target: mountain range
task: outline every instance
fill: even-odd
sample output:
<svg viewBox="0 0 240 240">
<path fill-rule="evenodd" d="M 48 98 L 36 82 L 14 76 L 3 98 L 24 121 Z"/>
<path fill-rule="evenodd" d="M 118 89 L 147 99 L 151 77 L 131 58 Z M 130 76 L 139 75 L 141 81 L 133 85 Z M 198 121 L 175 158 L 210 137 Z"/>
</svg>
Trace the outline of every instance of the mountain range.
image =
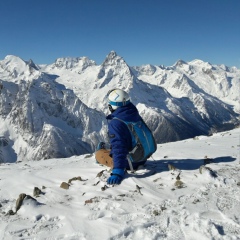
<svg viewBox="0 0 240 240">
<path fill-rule="evenodd" d="M 232 129 L 239 125 L 240 109 L 239 105 L 240 69 L 223 65 L 215 65 L 199 60 L 194 60 L 190 62 L 178 61 L 171 67 L 149 65 L 139 66 L 129 66 L 124 59 L 112 50 L 100 65 L 86 57 L 70 58 L 58 58 L 54 63 L 46 65 L 37 65 L 32 60 L 26 61 L 16 56 L 8 55 L 0 63 L 0 162 L 9 162 L 35 160 L 66 157 L 94 152 L 96 146 L 99 141 L 107 141 L 107 125 L 106 116 L 108 112 L 106 93 L 113 88 L 120 88 L 125 90 L 129 93 L 131 100 L 137 107 L 141 115 L 153 132 L 157 143 L 176 141 L 201 135 L 208 135 L 214 132 Z"/>
</svg>

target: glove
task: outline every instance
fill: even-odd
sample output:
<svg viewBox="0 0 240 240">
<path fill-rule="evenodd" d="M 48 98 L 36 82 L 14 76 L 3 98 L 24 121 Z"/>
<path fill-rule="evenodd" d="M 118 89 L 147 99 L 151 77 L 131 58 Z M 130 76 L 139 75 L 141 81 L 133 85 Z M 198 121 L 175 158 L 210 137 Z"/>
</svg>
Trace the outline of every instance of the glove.
<svg viewBox="0 0 240 240">
<path fill-rule="evenodd" d="M 125 172 L 124 169 L 116 168 L 117 169 L 113 169 L 110 177 L 108 178 L 107 183 L 111 185 L 118 184 L 120 184 L 124 177 Z"/>
</svg>

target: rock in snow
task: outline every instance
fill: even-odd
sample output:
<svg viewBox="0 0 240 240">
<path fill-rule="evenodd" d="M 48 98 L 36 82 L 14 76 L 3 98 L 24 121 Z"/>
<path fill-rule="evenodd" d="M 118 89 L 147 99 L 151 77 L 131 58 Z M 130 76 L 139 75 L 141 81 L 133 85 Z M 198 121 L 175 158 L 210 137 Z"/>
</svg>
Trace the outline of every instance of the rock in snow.
<svg viewBox="0 0 240 240">
<path fill-rule="evenodd" d="M 13 239 L 32 239 L 101 240 L 105 239 L 120 240 L 136 240 L 143 239 L 170 240 L 174 239 L 187 240 L 198 240 L 207 239 L 230 240 L 240 239 L 240 220 L 239 216 L 240 208 L 240 168 L 239 143 L 240 127 L 233 130 L 214 134 L 210 136 L 199 136 L 197 140 L 192 139 L 162 144 L 158 144 L 157 150 L 142 168 L 133 173 L 129 171 L 120 185 L 111 186 L 106 184 L 106 180 L 110 175 L 109 169 L 96 163 L 94 156 L 85 157 L 85 155 L 54 159 L 24 162 L 8 163 L 0 164 L 0 239 L 4 240 Z M 35 200 L 33 189 L 39 186 L 44 186 L 39 194 Z M 212 160 L 206 163 L 204 155 Z"/>
</svg>

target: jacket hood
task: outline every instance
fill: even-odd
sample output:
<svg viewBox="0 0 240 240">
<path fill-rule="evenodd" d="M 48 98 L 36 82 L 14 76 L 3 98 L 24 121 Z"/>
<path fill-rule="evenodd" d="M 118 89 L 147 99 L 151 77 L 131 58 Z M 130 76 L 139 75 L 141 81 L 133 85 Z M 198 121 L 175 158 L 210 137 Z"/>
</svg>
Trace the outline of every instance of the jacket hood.
<svg viewBox="0 0 240 240">
<path fill-rule="evenodd" d="M 130 121 L 135 122 L 141 120 L 141 118 L 136 107 L 131 103 L 131 102 L 125 106 L 121 107 L 120 107 L 117 109 L 111 114 L 106 117 L 106 119 L 110 120 L 116 117 L 125 121 Z"/>
</svg>

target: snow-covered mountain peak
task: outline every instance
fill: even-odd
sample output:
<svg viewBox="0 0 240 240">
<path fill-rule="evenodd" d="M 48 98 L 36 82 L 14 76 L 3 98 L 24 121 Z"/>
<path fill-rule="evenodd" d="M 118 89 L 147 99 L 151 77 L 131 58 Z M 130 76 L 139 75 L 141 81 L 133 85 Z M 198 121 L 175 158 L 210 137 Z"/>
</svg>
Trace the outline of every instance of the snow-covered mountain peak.
<svg viewBox="0 0 240 240">
<path fill-rule="evenodd" d="M 223 64 L 219 65 L 219 67 L 220 68 L 225 71 L 228 72 L 230 71 L 230 68 L 227 66 Z"/>
<path fill-rule="evenodd" d="M 191 65 L 200 65 L 205 64 L 205 62 L 199 59 L 195 59 L 193 60 L 189 62 L 187 62 Z"/>
<path fill-rule="evenodd" d="M 188 64 L 198 68 L 212 69 L 213 65 L 208 62 L 205 62 L 201 60 L 197 59 L 194 60 L 189 62 Z"/>
<path fill-rule="evenodd" d="M 64 58 L 60 58 L 56 59 L 56 60 L 52 66 L 52 68 L 65 69 L 76 69 L 80 71 L 82 71 L 86 69 L 87 67 L 96 65 L 95 61 L 91 60 L 87 57 L 78 57 L 74 58 L 70 57 L 66 57 Z"/>
<path fill-rule="evenodd" d="M 3 62 L 6 64 L 10 64 L 8 63 L 15 64 L 13 63 L 17 64 L 19 64 L 23 63 L 21 64 L 25 63 L 25 61 L 19 57 L 14 55 L 8 55 L 4 58 Z"/>
<path fill-rule="evenodd" d="M 31 59 L 27 62 L 26 62 L 28 66 L 36 70 L 39 70 L 39 67 L 34 63 L 32 59 Z"/>
<path fill-rule="evenodd" d="M 102 65 L 103 66 L 105 67 L 110 66 L 119 65 L 126 64 L 126 63 L 122 57 L 118 56 L 116 52 L 115 51 L 111 51 L 106 57 Z"/>
<path fill-rule="evenodd" d="M 13 55 L 7 55 L 4 60 L 1 61 L 0 64 L 1 62 L 1 67 L 5 69 L 6 70 L 17 70 L 23 72 L 26 68 L 27 65 L 25 61 L 18 57 Z"/>
<path fill-rule="evenodd" d="M 147 65 L 143 65 L 140 67 L 134 67 L 134 69 L 138 71 L 142 74 L 150 76 L 154 74 L 156 71 L 156 66 L 149 64 L 145 64 Z"/>
<path fill-rule="evenodd" d="M 97 75 L 97 84 L 95 87 L 99 89 L 103 88 L 108 89 L 108 90 L 105 90 L 106 92 L 111 89 L 111 88 L 115 88 L 117 87 L 125 90 L 130 89 L 133 83 L 134 75 L 131 69 L 127 64 L 122 57 L 118 56 L 115 51 L 111 51 L 107 56 L 105 60 L 102 65 L 101 65 Z"/>
<path fill-rule="evenodd" d="M 190 65 L 186 62 L 182 60 L 178 60 L 173 66 L 173 69 L 177 71 L 177 72 L 181 71 L 179 72 L 185 72 L 191 74 L 192 74 L 192 66 Z"/>
<path fill-rule="evenodd" d="M 230 68 L 230 71 L 234 73 L 239 72 L 240 72 L 240 69 L 234 66 Z"/>
<path fill-rule="evenodd" d="M 172 66 L 178 67 L 182 67 L 183 65 L 187 65 L 189 64 L 184 61 L 180 59 L 181 60 L 179 60 Z"/>
<path fill-rule="evenodd" d="M 11 81 L 11 79 L 14 80 L 18 79 L 19 80 L 23 79 L 27 80 L 31 80 L 35 74 L 39 75 L 38 67 L 34 64 L 32 60 L 26 61 L 25 61 L 18 57 L 13 55 L 7 55 L 4 60 L 0 61 L 0 70 L 2 77 L 3 78 Z"/>
<path fill-rule="evenodd" d="M 111 52 L 107 55 L 107 58 L 112 59 L 118 56 L 116 52 L 112 50 L 113 51 L 109 51 Z"/>
</svg>

